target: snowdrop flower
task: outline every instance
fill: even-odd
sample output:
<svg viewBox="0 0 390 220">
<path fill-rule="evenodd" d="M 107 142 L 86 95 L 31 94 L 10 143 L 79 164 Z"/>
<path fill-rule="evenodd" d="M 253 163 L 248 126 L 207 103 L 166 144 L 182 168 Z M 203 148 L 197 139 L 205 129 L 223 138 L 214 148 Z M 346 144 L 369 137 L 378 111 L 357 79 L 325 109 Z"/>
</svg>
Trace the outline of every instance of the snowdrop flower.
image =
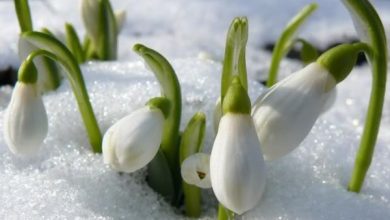
<svg viewBox="0 0 390 220">
<path fill-rule="evenodd" d="M 196 153 L 186 158 L 181 165 L 181 175 L 183 179 L 186 183 L 191 184 L 197 186 L 201 188 L 211 188 L 210 173 L 210 157 L 208 154 L 202 153 Z"/>
<path fill-rule="evenodd" d="M 37 72 L 33 62 L 26 62 L 21 65 L 19 72 L 18 81 L 15 86 L 12 95 L 11 100 L 5 114 L 4 123 L 4 135 L 6 143 L 12 153 L 20 155 L 32 155 L 38 151 L 48 131 L 48 121 L 45 109 L 37 84 Z"/>
<path fill-rule="evenodd" d="M 334 90 L 337 83 L 343 80 L 349 73 L 352 69 L 355 63 L 358 52 L 355 45 L 341 45 L 330 50 L 322 55 L 317 61 L 310 64 L 271 87 L 265 94 L 260 96 L 252 108 L 252 113 L 257 133 L 261 143 L 262 151 L 266 159 L 271 160 L 279 158 L 294 150 L 303 140 L 308 134 L 319 116 L 328 109 L 335 94 Z"/>
<path fill-rule="evenodd" d="M 224 114 L 221 119 L 216 137 L 211 154 L 210 163 L 210 171 L 212 187 L 215 194 L 218 200 L 222 205 L 236 213 L 241 214 L 255 207 L 261 198 L 264 190 L 266 181 L 265 170 L 265 165 L 260 147 L 260 145 L 250 113 L 250 99 L 236 76 L 227 92 L 222 105 Z"/>
<path fill-rule="evenodd" d="M 114 169 L 118 171 L 129 173 L 133 172 L 145 166 L 154 158 L 158 151 L 162 138 L 165 111 L 161 110 L 155 103 L 150 101 L 148 105 L 140 109 L 121 119 L 108 129 L 103 138 L 102 149 L 103 153 L 104 163 L 109 164 Z"/>
</svg>

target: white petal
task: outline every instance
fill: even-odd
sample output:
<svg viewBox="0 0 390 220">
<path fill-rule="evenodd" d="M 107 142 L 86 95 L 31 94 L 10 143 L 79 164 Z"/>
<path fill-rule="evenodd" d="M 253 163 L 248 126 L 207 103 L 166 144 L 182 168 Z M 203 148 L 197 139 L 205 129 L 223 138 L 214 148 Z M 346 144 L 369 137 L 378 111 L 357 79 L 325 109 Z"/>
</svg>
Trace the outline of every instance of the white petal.
<svg viewBox="0 0 390 220">
<path fill-rule="evenodd" d="M 99 8 L 99 1 L 97 0 L 82 0 L 81 3 L 81 11 L 84 24 L 88 34 L 92 39 L 94 43 L 97 43 L 98 39 L 99 32 L 98 28 Z"/>
<path fill-rule="evenodd" d="M 229 209 L 236 213 L 241 214 L 255 207 L 261 198 L 264 190 L 266 181 L 265 166 L 262 154 L 260 149 L 260 145 L 253 123 L 252 118 L 248 115 L 228 113 L 222 117 L 219 125 L 219 129 L 213 147 L 210 160 L 210 170 L 212 186 L 214 192 L 219 202 Z"/>
<path fill-rule="evenodd" d="M 111 167 L 119 171 L 130 173 L 142 168 L 152 160 L 158 151 L 161 142 L 163 129 L 164 117 L 161 111 L 157 109 L 150 109 L 149 107 L 145 107 L 134 112 L 115 123 L 112 127 L 108 129 L 103 138 L 103 152 L 104 162 L 111 165 Z"/>
<path fill-rule="evenodd" d="M 25 155 L 30 155 L 36 153 L 39 149 L 43 141 L 47 134 L 48 128 L 48 123 L 46 111 L 40 95 L 35 85 L 17 82 L 13 91 L 10 103 L 6 111 L 4 122 L 4 132 L 5 140 L 9 148 L 14 154 Z"/>
<path fill-rule="evenodd" d="M 276 159 L 285 155 L 293 150 L 300 144 L 310 131 L 315 122 L 326 106 L 326 104 L 331 96 L 331 91 L 336 84 L 334 78 L 328 73 L 326 69 L 316 63 L 312 63 L 301 70 L 291 75 L 275 85 L 259 100 L 258 99 L 252 109 L 252 114 L 257 132 L 261 143 L 262 150 L 266 159 Z"/>
<path fill-rule="evenodd" d="M 203 153 L 197 153 L 192 155 L 185 159 L 181 165 L 181 174 L 183 178 L 183 179 L 186 183 L 191 184 L 197 186 L 201 188 L 211 188 L 210 171 L 210 155 Z"/>
<path fill-rule="evenodd" d="M 126 11 L 122 10 L 115 12 L 115 16 L 117 25 L 117 31 L 119 34 L 122 29 L 126 20 Z"/>
</svg>

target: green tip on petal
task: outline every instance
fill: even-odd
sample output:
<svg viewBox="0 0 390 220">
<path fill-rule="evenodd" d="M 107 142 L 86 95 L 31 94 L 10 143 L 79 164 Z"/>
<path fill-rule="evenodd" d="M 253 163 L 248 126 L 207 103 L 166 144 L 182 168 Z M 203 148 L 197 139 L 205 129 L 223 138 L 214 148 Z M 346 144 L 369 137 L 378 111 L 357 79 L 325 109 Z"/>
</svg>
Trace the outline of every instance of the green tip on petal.
<svg viewBox="0 0 390 220">
<path fill-rule="evenodd" d="M 25 83 L 29 83 L 34 84 L 37 82 L 38 77 L 38 73 L 36 68 L 33 62 L 32 63 L 32 59 L 26 59 L 21 65 L 19 69 L 18 76 L 18 81 Z"/>
<path fill-rule="evenodd" d="M 238 76 L 235 76 L 232 81 L 230 86 L 223 101 L 223 107 L 222 105 L 223 114 L 229 113 L 233 113 L 250 114 L 251 110 L 251 104 L 250 99 Z"/>
<path fill-rule="evenodd" d="M 151 99 L 145 104 L 148 106 L 152 109 L 156 108 L 161 110 L 165 118 L 168 118 L 170 109 L 170 103 L 169 99 L 168 99 L 164 97 L 156 97 Z"/>
<path fill-rule="evenodd" d="M 323 54 L 317 59 L 317 63 L 318 63 L 325 67 L 335 79 L 338 83 L 345 79 L 349 74 L 352 70 L 357 60 L 358 54 L 363 51 L 370 53 L 370 48 L 367 44 L 363 43 L 356 43 L 354 44 L 343 44 L 335 47 L 327 51 Z"/>
</svg>

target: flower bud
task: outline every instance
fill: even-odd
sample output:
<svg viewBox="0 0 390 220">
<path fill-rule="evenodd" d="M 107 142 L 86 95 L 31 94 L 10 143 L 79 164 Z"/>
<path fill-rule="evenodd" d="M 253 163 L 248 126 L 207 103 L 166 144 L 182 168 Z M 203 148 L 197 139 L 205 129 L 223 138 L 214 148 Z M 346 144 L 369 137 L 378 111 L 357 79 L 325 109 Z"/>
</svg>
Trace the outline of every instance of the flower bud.
<svg viewBox="0 0 390 220">
<path fill-rule="evenodd" d="M 10 103 L 6 111 L 4 121 L 4 132 L 5 140 L 9 148 L 14 154 L 25 155 L 30 155 L 36 153 L 42 144 L 42 143 L 48 132 L 48 120 L 44 105 L 38 88 L 37 87 L 36 83 L 29 83 L 21 81 L 18 81 L 15 86 L 12 95 Z"/>
<path fill-rule="evenodd" d="M 230 86 L 222 103 L 223 115 L 220 121 L 217 135 L 213 145 L 210 160 L 210 172 L 212 187 L 215 194 L 218 200 L 222 205 L 236 213 L 241 214 L 255 207 L 261 198 L 264 190 L 266 181 L 265 172 L 265 166 L 259 142 L 253 122 L 250 113 L 250 100 L 238 77 L 234 77 Z"/>
<path fill-rule="evenodd" d="M 163 130 L 164 118 L 162 111 L 158 108 L 153 108 L 149 106 L 146 106 L 121 119 L 108 129 L 103 138 L 102 150 L 103 150 L 104 163 L 109 164 L 114 169 L 118 171 L 129 173 L 133 172 L 145 166 L 154 158 L 158 151 L 161 142 Z"/>
<path fill-rule="evenodd" d="M 210 170 L 212 186 L 214 192 L 220 203 L 237 214 L 241 214 L 255 207 L 261 198 L 265 187 L 266 179 L 265 163 L 260 149 L 260 145 L 251 116 L 244 114 L 238 114 L 228 113 L 222 117 L 219 128 L 213 147 L 210 160 Z"/>
<path fill-rule="evenodd" d="M 196 153 L 186 158 L 183 162 L 181 166 L 181 175 L 183 179 L 186 183 L 191 184 L 197 186 L 201 188 L 211 188 L 210 173 L 210 157 L 208 154 L 202 153 Z"/>
<path fill-rule="evenodd" d="M 332 91 L 336 85 L 336 81 L 326 68 L 317 63 L 312 63 L 271 87 L 266 94 L 261 95 L 252 108 L 252 114 L 257 133 L 260 140 L 263 154 L 266 159 L 272 160 L 283 156 L 295 149 L 309 133 L 316 120 L 327 107 L 327 104 L 334 93 Z"/>
</svg>

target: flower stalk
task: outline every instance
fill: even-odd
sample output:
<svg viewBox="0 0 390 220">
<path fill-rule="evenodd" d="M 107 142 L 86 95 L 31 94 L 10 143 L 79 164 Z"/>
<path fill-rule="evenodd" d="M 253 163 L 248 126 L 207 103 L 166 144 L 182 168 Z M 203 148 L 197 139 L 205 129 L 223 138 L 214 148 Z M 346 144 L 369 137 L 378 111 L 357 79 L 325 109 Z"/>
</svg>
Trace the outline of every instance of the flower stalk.
<svg viewBox="0 0 390 220">
<path fill-rule="evenodd" d="M 28 0 L 14 0 L 14 2 L 16 13 L 18 18 L 19 24 L 22 33 L 23 32 L 32 31 L 33 29 L 33 25 L 32 23 L 30 9 L 28 4 Z"/>
<path fill-rule="evenodd" d="M 365 176 L 371 163 L 379 130 L 382 112 L 386 86 L 387 70 L 387 47 L 386 38 L 383 25 L 376 11 L 369 1 L 365 0 L 344 0 L 343 2 L 349 10 L 351 15 L 355 22 L 355 26 L 362 41 L 367 42 L 371 49 L 371 52 L 366 54 L 370 62 L 372 71 L 372 82 L 370 99 L 368 109 L 366 115 L 366 120 L 359 148 L 356 157 L 353 172 L 348 186 L 348 190 L 354 192 L 360 192 L 364 182 Z"/>
<path fill-rule="evenodd" d="M 47 34 L 36 32 L 28 32 L 21 35 L 22 39 L 32 44 L 38 49 L 26 58 L 31 60 L 38 56 L 42 55 L 58 62 L 66 69 L 65 73 L 69 81 L 77 102 L 82 118 L 86 128 L 93 153 L 102 153 L 101 145 L 102 141 L 102 136 L 94 113 L 90 101 L 82 74 L 78 64 L 76 60 L 69 50 L 60 42 L 56 39 Z"/>
<path fill-rule="evenodd" d="M 144 59 L 146 63 L 155 75 L 161 86 L 162 96 L 167 98 L 171 104 L 170 107 L 168 117 L 165 121 L 164 126 L 164 131 L 161 146 L 161 150 L 164 156 L 158 156 L 151 162 L 151 166 L 148 167 L 160 167 L 153 163 L 161 164 L 168 163 L 173 180 L 174 187 L 175 191 L 173 195 L 166 196 L 174 203 L 179 200 L 179 194 L 181 182 L 179 160 L 179 131 L 181 115 L 181 94 L 180 85 L 174 70 L 168 61 L 159 53 L 141 44 L 136 44 L 133 48 L 134 51 Z M 149 180 L 149 184 L 157 191 L 162 180 L 152 177 Z M 150 175 L 158 172 L 149 172 Z M 160 162 L 157 158 L 161 158 Z M 167 172 L 166 176 L 170 176 Z M 155 174 L 159 176 L 163 174 Z M 157 182 L 150 181 L 151 179 Z"/>
</svg>

